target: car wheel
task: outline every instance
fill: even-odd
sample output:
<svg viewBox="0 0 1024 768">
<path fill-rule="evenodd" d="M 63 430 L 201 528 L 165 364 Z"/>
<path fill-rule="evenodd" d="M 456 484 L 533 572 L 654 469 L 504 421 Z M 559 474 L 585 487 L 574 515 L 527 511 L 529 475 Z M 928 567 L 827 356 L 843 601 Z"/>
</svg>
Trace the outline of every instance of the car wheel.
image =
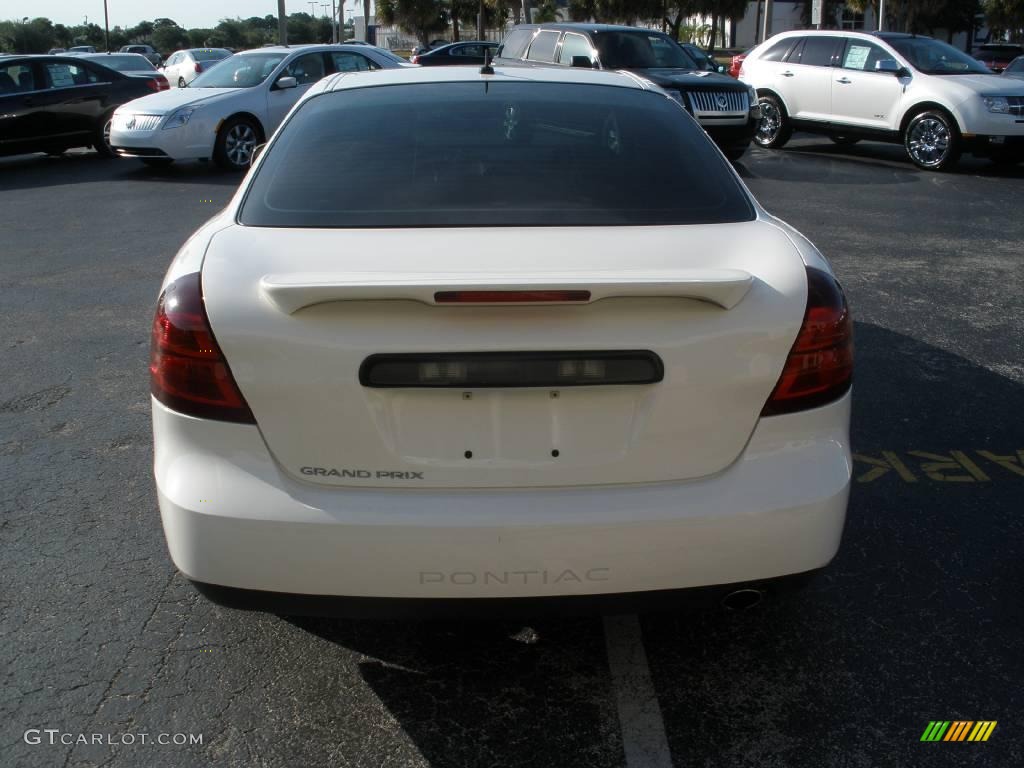
<svg viewBox="0 0 1024 768">
<path fill-rule="evenodd" d="M 761 118 L 753 140 L 760 146 L 766 148 L 780 148 L 787 143 L 792 133 L 792 128 L 784 108 L 779 100 L 773 95 L 762 95 L 759 100 L 761 111 Z"/>
<path fill-rule="evenodd" d="M 851 146 L 856 144 L 861 140 L 860 138 L 842 135 L 829 136 L 832 142 L 840 146 Z"/>
<path fill-rule="evenodd" d="M 183 77 L 179 76 L 178 81 L 178 87 L 180 88 L 184 88 L 188 85 L 187 84 Z"/>
<path fill-rule="evenodd" d="M 925 111 L 913 117 L 904 131 L 904 144 L 909 157 L 915 165 L 926 170 L 948 170 L 958 161 L 960 154 L 960 138 L 958 130 L 951 118 L 939 111 Z"/>
<path fill-rule="evenodd" d="M 98 154 L 103 157 L 110 158 L 116 157 L 117 155 L 110 145 L 110 138 L 112 118 L 112 112 L 102 117 L 96 130 L 97 135 L 96 140 L 93 145 Z"/>
<path fill-rule="evenodd" d="M 162 168 L 170 166 L 175 161 L 171 158 L 157 157 L 144 157 L 140 159 L 143 164 L 151 167 Z"/>
<path fill-rule="evenodd" d="M 217 136 L 213 156 L 216 163 L 225 170 L 242 171 L 248 169 L 256 147 L 261 141 L 259 128 L 251 119 L 243 117 L 236 117 L 225 122 Z"/>
</svg>

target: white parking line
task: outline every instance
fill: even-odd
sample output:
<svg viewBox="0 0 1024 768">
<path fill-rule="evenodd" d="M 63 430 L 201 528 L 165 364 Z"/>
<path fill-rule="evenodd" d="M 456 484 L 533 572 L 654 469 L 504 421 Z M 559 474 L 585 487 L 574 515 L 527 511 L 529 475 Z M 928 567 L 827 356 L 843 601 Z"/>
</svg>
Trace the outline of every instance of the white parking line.
<svg viewBox="0 0 1024 768">
<path fill-rule="evenodd" d="M 640 625 L 636 615 L 604 616 L 604 625 L 607 653 L 616 698 L 627 768 L 673 768 L 659 704 L 654 691 L 647 662 Z"/>
</svg>

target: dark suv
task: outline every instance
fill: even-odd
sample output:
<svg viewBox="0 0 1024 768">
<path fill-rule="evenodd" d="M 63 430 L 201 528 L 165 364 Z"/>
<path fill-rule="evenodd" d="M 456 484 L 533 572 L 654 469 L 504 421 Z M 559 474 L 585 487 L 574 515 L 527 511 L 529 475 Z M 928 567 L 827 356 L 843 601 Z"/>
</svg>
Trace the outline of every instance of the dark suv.
<svg viewBox="0 0 1024 768">
<path fill-rule="evenodd" d="M 702 70 L 672 38 L 654 30 L 623 26 L 577 23 L 516 25 L 504 39 L 496 54 L 495 62 L 505 65 L 540 66 L 567 66 L 630 71 L 662 87 L 694 117 L 731 160 L 737 160 L 749 146 L 760 119 L 760 109 L 748 86 L 724 75 Z"/>
</svg>

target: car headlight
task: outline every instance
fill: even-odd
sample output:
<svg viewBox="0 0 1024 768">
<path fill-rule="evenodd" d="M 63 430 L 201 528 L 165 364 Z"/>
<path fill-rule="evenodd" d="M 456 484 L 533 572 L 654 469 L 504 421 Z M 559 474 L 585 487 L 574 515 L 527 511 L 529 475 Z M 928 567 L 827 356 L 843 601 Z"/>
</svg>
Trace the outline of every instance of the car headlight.
<svg viewBox="0 0 1024 768">
<path fill-rule="evenodd" d="M 983 96 L 982 99 L 986 106 L 989 112 L 1007 114 L 1009 113 L 1009 102 L 1006 96 Z"/>
<path fill-rule="evenodd" d="M 194 106 L 187 106 L 179 109 L 172 113 L 166 120 L 163 126 L 164 130 L 180 127 L 186 125 L 197 108 Z"/>
</svg>

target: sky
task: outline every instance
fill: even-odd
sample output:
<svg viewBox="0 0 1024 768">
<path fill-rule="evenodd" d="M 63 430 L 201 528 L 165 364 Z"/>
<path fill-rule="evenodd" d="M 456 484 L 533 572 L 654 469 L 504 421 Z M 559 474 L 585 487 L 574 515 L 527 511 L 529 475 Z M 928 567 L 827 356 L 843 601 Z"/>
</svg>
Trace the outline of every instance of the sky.
<svg viewBox="0 0 1024 768">
<path fill-rule="evenodd" d="M 171 18 L 184 28 L 214 27 L 220 19 L 226 18 L 277 15 L 277 0 L 178 0 L 156 3 L 151 0 L 108 0 L 109 22 L 111 26 L 132 27 L 140 21 L 164 17 Z M 19 20 L 24 17 L 46 17 L 55 22 L 69 26 L 84 23 L 85 17 L 103 27 L 104 9 L 102 0 L 4 0 L 0 5 L 0 20 Z M 311 12 L 310 4 L 301 0 L 285 0 L 287 12 Z M 347 19 L 358 5 L 361 17 L 361 0 L 344 0 Z M 316 0 L 315 13 L 322 16 L 321 0 Z"/>
</svg>

